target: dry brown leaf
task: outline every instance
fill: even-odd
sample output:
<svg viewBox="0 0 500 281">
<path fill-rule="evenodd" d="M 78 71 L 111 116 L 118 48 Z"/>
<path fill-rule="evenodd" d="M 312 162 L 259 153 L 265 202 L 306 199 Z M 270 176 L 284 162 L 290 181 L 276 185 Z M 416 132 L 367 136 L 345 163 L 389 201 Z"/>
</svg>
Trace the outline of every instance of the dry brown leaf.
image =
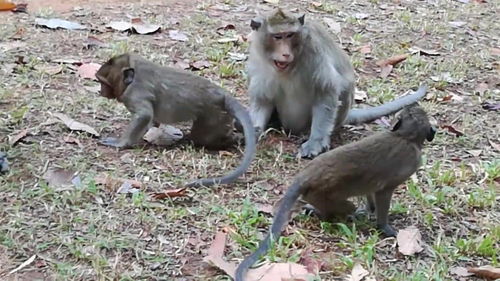
<svg viewBox="0 0 500 281">
<path fill-rule="evenodd" d="M 325 261 L 318 259 L 312 257 L 312 250 L 308 249 L 301 253 L 301 254 L 299 263 L 305 266 L 308 272 L 316 275 L 318 274 L 325 263 Z"/>
<path fill-rule="evenodd" d="M 99 133 L 93 128 L 88 125 L 84 124 L 73 119 L 64 114 L 60 113 L 59 113 L 52 114 L 59 119 L 71 130 L 80 131 L 84 131 L 98 137 Z"/>
<path fill-rule="evenodd" d="M 473 273 L 468 272 L 468 270 L 467 269 L 463 267 L 458 267 L 459 266 L 455 267 L 451 267 L 449 270 L 449 271 L 451 274 L 463 277 L 465 277 L 473 275 Z"/>
<path fill-rule="evenodd" d="M 269 214 L 273 214 L 273 209 L 274 211 L 273 205 L 269 204 L 266 204 L 256 203 L 255 206 L 258 211 L 264 213 Z"/>
<path fill-rule="evenodd" d="M 94 178 L 96 184 L 100 185 L 104 185 L 104 187 L 108 190 L 113 191 L 111 192 L 117 191 L 124 186 L 125 183 L 127 183 L 131 186 L 128 188 L 142 189 L 144 185 L 140 182 L 136 180 L 118 178 L 114 178 L 109 175 L 103 173 Z"/>
<path fill-rule="evenodd" d="M 366 91 L 362 91 L 362 90 L 355 89 L 354 98 L 354 100 L 358 103 L 365 102 L 368 98 Z"/>
<path fill-rule="evenodd" d="M 26 136 L 27 136 L 28 130 L 26 129 L 24 129 L 14 135 L 9 135 L 8 138 L 9 145 L 14 146 L 15 144 Z"/>
<path fill-rule="evenodd" d="M 64 138 L 63 139 L 65 143 L 73 144 L 77 144 L 80 148 L 83 148 L 83 146 L 79 139 L 76 138 L 71 136 L 64 136 Z"/>
<path fill-rule="evenodd" d="M 316 275 L 308 272 L 306 267 L 303 265 L 295 263 L 273 263 L 261 266 L 255 269 L 250 269 L 246 275 L 245 280 L 250 281 L 266 281 L 289 280 L 294 281 L 309 280 Z"/>
<path fill-rule="evenodd" d="M 362 46 L 358 49 L 360 53 L 364 54 L 368 54 L 371 53 L 372 49 L 371 51 L 371 47 L 369 44 L 367 45 Z"/>
<path fill-rule="evenodd" d="M 451 125 L 443 125 L 440 127 L 449 130 L 447 131 L 454 134 L 458 137 L 460 137 L 464 135 L 464 133 L 460 131 Z"/>
<path fill-rule="evenodd" d="M 63 69 L 62 65 L 58 64 L 56 65 L 36 65 L 34 68 L 39 71 L 43 72 L 50 75 L 55 75 L 60 73 Z"/>
<path fill-rule="evenodd" d="M 408 227 L 408 228 L 400 230 L 397 235 L 397 241 L 399 252 L 403 254 L 408 256 L 413 255 L 422 251 L 423 249 L 421 245 L 422 243 L 422 239 L 420 231 L 414 226 Z"/>
<path fill-rule="evenodd" d="M 377 65 L 382 67 L 387 65 L 391 65 L 394 66 L 399 63 L 405 60 L 408 58 L 408 54 L 400 54 L 402 55 L 397 55 L 384 60 L 381 60 L 376 63 Z"/>
<path fill-rule="evenodd" d="M 210 62 L 206 60 L 199 60 L 201 61 L 197 61 L 190 64 L 193 70 L 198 70 L 210 67 Z"/>
<path fill-rule="evenodd" d="M 160 200 L 168 198 L 181 197 L 187 196 L 186 189 L 185 187 L 181 188 L 173 189 L 162 191 L 164 192 L 155 193 L 152 195 L 154 199 Z"/>
<path fill-rule="evenodd" d="M 496 56 L 500 56 L 500 48 L 496 48 L 492 47 L 494 48 L 490 48 L 490 52 L 491 54 Z"/>
<path fill-rule="evenodd" d="M 440 54 L 439 52 L 435 50 L 431 50 L 425 49 L 415 46 L 410 48 L 409 47 L 409 51 L 413 54 L 417 53 L 421 55 L 434 56 L 439 56 Z"/>
<path fill-rule="evenodd" d="M 138 18 L 134 18 L 130 20 L 132 25 L 131 27 L 136 33 L 141 34 L 149 34 L 154 33 L 160 30 L 162 26 L 144 22 L 142 19 Z"/>
<path fill-rule="evenodd" d="M 203 260 L 208 263 L 213 265 L 222 270 L 232 278 L 234 279 L 234 275 L 236 270 L 237 265 L 233 263 L 228 262 L 223 259 L 224 252 L 227 234 L 221 231 L 218 231 L 208 251 L 208 254 Z"/>
<path fill-rule="evenodd" d="M 120 186 L 116 192 L 117 193 L 129 193 L 131 194 L 136 193 L 140 191 L 140 189 L 133 186 L 131 181 L 124 181 L 121 186 Z"/>
<path fill-rule="evenodd" d="M 182 61 L 178 61 L 174 63 L 174 67 L 179 68 L 177 69 L 181 69 L 183 70 L 188 69 L 190 68 L 190 64 L 186 62 Z"/>
<path fill-rule="evenodd" d="M 48 185 L 54 188 L 66 188 L 74 186 L 78 188 L 82 186 L 80 178 L 75 171 L 67 170 L 60 168 L 54 168 L 50 167 L 43 175 L 43 179 L 47 181 Z"/>
<path fill-rule="evenodd" d="M 86 79 L 90 79 L 97 80 L 97 79 L 95 75 L 101 66 L 100 64 L 94 63 L 85 63 L 87 64 L 83 64 L 77 68 L 77 73 L 81 78 Z"/>
<path fill-rule="evenodd" d="M 113 21 L 106 25 L 107 28 L 110 28 L 119 31 L 124 31 L 128 30 L 132 28 L 132 24 L 128 22 L 122 21 Z"/>
<path fill-rule="evenodd" d="M 479 157 L 481 155 L 482 151 L 483 150 L 467 150 L 465 151 L 475 157 Z"/>
<path fill-rule="evenodd" d="M 348 279 L 348 281 L 361 281 L 364 277 L 369 275 L 369 272 L 363 268 L 360 264 L 355 264 L 352 270 L 351 274 Z"/>
<path fill-rule="evenodd" d="M 393 66 L 393 65 L 388 64 L 390 65 L 386 65 L 382 66 L 380 74 L 380 77 L 384 78 L 388 77 L 391 72 L 392 72 Z"/>
<path fill-rule="evenodd" d="M 188 41 L 188 36 L 184 33 L 178 30 L 170 30 L 169 33 L 169 37 L 174 40 L 184 42 L 184 41 Z"/>
<path fill-rule="evenodd" d="M 488 140 L 490 144 L 495 150 L 500 151 L 500 144 L 498 144 L 489 139 Z"/>
<path fill-rule="evenodd" d="M 496 280 L 500 278 L 500 268 L 495 268 L 491 266 L 481 266 L 483 267 L 479 267 L 469 268 L 468 271 L 473 273 L 477 276 L 484 278 L 488 280 Z"/>
<path fill-rule="evenodd" d="M 0 11 L 7 11 L 12 10 L 16 8 L 16 4 L 12 3 L 9 1 L 4 0 L 0 0 Z"/>
</svg>

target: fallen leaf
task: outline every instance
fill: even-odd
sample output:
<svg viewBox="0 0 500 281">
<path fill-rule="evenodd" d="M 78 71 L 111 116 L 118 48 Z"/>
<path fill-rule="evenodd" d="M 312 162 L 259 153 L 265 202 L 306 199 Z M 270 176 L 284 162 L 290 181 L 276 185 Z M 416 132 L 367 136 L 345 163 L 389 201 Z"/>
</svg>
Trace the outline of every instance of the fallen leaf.
<svg viewBox="0 0 500 281">
<path fill-rule="evenodd" d="M 129 183 L 126 185 L 130 188 L 139 189 L 143 189 L 143 184 L 140 182 L 135 180 L 118 178 L 114 178 L 109 175 L 105 174 L 101 174 L 94 178 L 96 184 L 105 186 L 106 189 L 114 192 L 116 190 L 118 191 L 124 184 L 125 183 Z"/>
<path fill-rule="evenodd" d="M 185 33 L 181 32 L 178 30 L 170 30 L 169 33 L 169 37 L 174 40 L 184 42 L 184 41 L 188 41 L 188 37 Z"/>
<path fill-rule="evenodd" d="M 144 22 L 142 19 L 138 18 L 134 18 L 131 20 L 132 24 L 132 28 L 136 33 L 141 34 L 149 34 L 154 33 L 160 30 L 162 26 Z"/>
<path fill-rule="evenodd" d="M 10 275 L 22 269 L 30 264 L 35 260 L 36 256 L 37 255 L 34 255 L 32 256 L 20 265 L 14 269 L 10 271 L 7 275 Z"/>
<path fill-rule="evenodd" d="M 246 60 L 247 56 L 246 54 L 242 53 L 238 53 L 228 52 L 229 58 L 235 61 L 242 61 Z"/>
<path fill-rule="evenodd" d="M 18 27 L 15 33 L 11 36 L 10 35 L 10 39 L 16 40 L 20 40 L 23 39 L 23 38 L 26 33 L 26 28 L 22 27 Z"/>
<path fill-rule="evenodd" d="M 84 86 L 84 88 L 88 91 L 92 93 L 99 93 L 99 92 L 101 88 L 101 86 L 99 85 L 95 85 L 91 86 Z"/>
<path fill-rule="evenodd" d="M 225 261 L 223 258 L 225 246 L 226 241 L 227 233 L 220 231 L 216 233 L 216 235 L 208 251 L 208 255 L 202 259 L 207 263 L 211 264 L 222 270 L 232 278 L 234 279 L 234 275 L 236 270 L 236 264 Z"/>
<path fill-rule="evenodd" d="M 108 28 L 110 28 L 119 31 L 124 31 L 129 30 L 132 28 L 132 24 L 130 22 L 120 21 L 112 21 L 105 26 Z"/>
<path fill-rule="evenodd" d="M 500 103 L 493 103 L 495 104 L 486 102 L 482 104 L 482 108 L 488 110 L 492 111 L 496 111 L 500 109 Z"/>
<path fill-rule="evenodd" d="M 265 204 L 257 203 L 255 205 L 257 210 L 260 212 L 273 215 L 273 205 L 269 204 Z"/>
<path fill-rule="evenodd" d="M 64 20 L 55 18 L 51 19 L 37 18 L 35 18 L 35 24 L 38 25 L 53 29 L 61 28 L 71 30 L 79 30 L 86 29 L 86 27 L 78 23 Z"/>
<path fill-rule="evenodd" d="M 487 1 L 485 0 L 473 0 L 473 2 L 481 4 L 483 3 L 487 3 Z"/>
<path fill-rule="evenodd" d="M 454 134 L 458 137 L 460 137 L 464 135 L 464 133 L 458 130 L 451 125 L 443 125 L 440 127 L 449 130 L 447 131 Z"/>
<path fill-rule="evenodd" d="M 81 78 L 86 79 L 90 79 L 97 80 L 97 79 L 95 75 L 101 66 L 100 64 L 94 63 L 85 63 L 87 64 L 82 64 L 82 65 L 78 67 L 77 73 Z"/>
<path fill-rule="evenodd" d="M 19 132 L 12 136 L 13 135 L 9 135 L 8 138 L 9 145 L 14 146 L 15 144 L 26 136 L 27 136 L 28 130 L 26 129 L 24 129 Z"/>
<path fill-rule="evenodd" d="M 34 68 L 39 71 L 50 75 L 55 75 L 60 73 L 61 71 L 62 73 L 63 67 L 60 65 L 52 65 L 45 64 L 41 65 L 36 65 Z"/>
<path fill-rule="evenodd" d="M 82 185 L 80 177 L 78 176 L 76 172 L 59 168 L 54 168 L 50 167 L 43 175 L 43 179 L 46 180 L 48 185 L 54 188 L 62 188 L 62 189 L 70 187 L 75 187 L 80 188 Z"/>
<path fill-rule="evenodd" d="M 397 239 L 398 249 L 400 253 L 407 256 L 411 256 L 422 251 L 423 249 L 421 245 L 422 243 L 422 239 L 420 231 L 414 226 L 407 227 L 409 228 L 399 230 L 397 235 Z"/>
<path fill-rule="evenodd" d="M 254 269 L 250 269 L 246 275 L 246 281 L 275 281 L 279 280 L 286 281 L 300 281 L 311 280 L 315 275 L 308 272 L 306 266 L 300 264 L 294 263 L 274 263 L 270 264 L 266 264 Z"/>
<path fill-rule="evenodd" d="M 475 157 L 477 157 L 481 155 L 482 151 L 483 150 L 467 150 L 465 151 Z"/>
<path fill-rule="evenodd" d="M 128 193 L 133 194 L 138 192 L 141 190 L 138 188 L 134 187 L 130 181 L 124 181 L 121 186 L 120 186 L 116 192 L 117 193 Z"/>
<path fill-rule="evenodd" d="M 459 276 L 464 277 L 472 276 L 474 274 L 469 272 L 468 271 L 466 268 L 457 266 L 455 267 L 451 267 L 449 270 L 449 271 L 451 274 Z"/>
<path fill-rule="evenodd" d="M 397 55 L 384 60 L 381 60 L 376 63 L 377 65 L 382 67 L 387 65 L 391 65 L 394 66 L 399 63 L 405 60 L 408 56 L 408 54 L 400 54 L 402 55 Z"/>
<path fill-rule="evenodd" d="M 393 65 L 388 64 L 390 65 L 386 65 L 382 66 L 380 73 L 380 77 L 384 78 L 388 77 L 391 72 L 392 72 L 393 66 Z"/>
<path fill-rule="evenodd" d="M 230 24 L 224 24 L 224 25 L 217 28 L 216 31 L 219 35 L 224 35 L 224 31 L 231 30 L 235 30 L 235 28 L 234 24 L 228 23 Z"/>
<path fill-rule="evenodd" d="M 473 273 L 477 276 L 484 278 L 488 280 L 496 280 L 500 278 L 500 268 L 495 268 L 491 266 L 481 266 L 483 267 L 479 267 L 469 268 L 468 271 Z"/>
<path fill-rule="evenodd" d="M 416 54 L 417 53 L 421 55 L 433 56 L 437 56 L 441 55 L 438 51 L 434 50 L 423 49 L 419 47 L 415 46 L 412 47 L 408 49 L 412 54 Z"/>
<path fill-rule="evenodd" d="M 448 22 L 450 26 L 457 28 L 461 27 L 467 24 L 467 22 L 459 21 L 452 21 Z"/>
<path fill-rule="evenodd" d="M 489 85 L 487 83 L 481 82 L 483 83 L 479 83 L 476 87 L 474 91 L 480 94 L 481 95 L 489 89 Z"/>
<path fill-rule="evenodd" d="M 494 48 L 490 48 L 490 52 L 491 54 L 496 56 L 500 56 L 500 48 L 496 48 L 492 47 Z"/>
<path fill-rule="evenodd" d="M 199 60 L 201 61 L 197 61 L 190 64 L 191 66 L 194 70 L 198 70 L 210 67 L 210 62 L 206 60 Z"/>
<path fill-rule="evenodd" d="M 16 4 L 9 2 L 11 1 L 1 0 L 0 3 L 0 11 L 5 11 L 14 10 L 12 9 L 16 8 Z"/>
<path fill-rule="evenodd" d="M 174 63 L 174 67 L 178 68 L 179 69 L 184 69 L 182 70 L 188 69 L 190 68 L 190 64 L 184 61 L 177 61 Z"/>
<path fill-rule="evenodd" d="M 154 199 L 160 200 L 168 198 L 182 197 L 187 196 L 186 189 L 185 187 L 181 188 L 168 190 L 166 190 L 163 192 L 155 193 L 152 195 Z"/>
<path fill-rule="evenodd" d="M 363 54 L 367 54 L 371 53 L 371 47 L 368 43 L 368 45 L 361 46 L 358 50 L 361 51 L 359 52 Z"/>
<path fill-rule="evenodd" d="M 265 3 L 273 4 L 277 4 L 281 1 L 277 0 L 264 0 Z"/>
<path fill-rule="evenodd" d="M 432 76 L 430 77 L 433 81 L 437 82 L 441 81 L 445 81 L 445 82 L 457 84 L 462 82 L 464 80 L 460 78 L 459 79 L 455 78 L 453 78 L 450 72 L 444 72 L 437 75 Z"/>
<path fill-rule="evenodd" d="M 51 60 L 52 62 L 57 63 L 67 64 L 80 65 L 82 64 L 82 61 L 80 59 L 68 58 L 61 58 L 59 59 L 55 59 Z"/>
<path fill-rule="evenodd" d="M 93 128 L 88 125 L 82 123 L 74 120 L 66 115 L 61 113 L 54 113 L 53 115 L 59 119 L 71 130 L 80 131 L 84 131 L 98 137 L 99 133 Z"/>
<path fill-rule="evenodd" d="M 308 272 L 313 274 L 318 275 L 321 269 L 325 263 L 325 261 L 312 257 L 312 250 L 308 249 L 306 249 L 306 250 L 302 252 L 300 258 L 299 263 L 305 266 Z"/>
<path fill-rule="evenodd" d="M 355 13 L 354 16 L 356 19 L 365 19 L 369 17 L 369 14 L 363 13 Z"/>
<path fill-rule="evenodd" d="M 63 139 L 65 143 L 73 144 L 77 144 L 79 147 L 83 148 L 83 146 L 80 141 L 80 140 L 77 139 L 77 138 L 69 136 L 65 136 Z"/>
<path fill-rule="evenodd" d="M 222 157 L 227 156 L 231 157 L 234 156 L 234 153 L 228 152 L 230 151 L 220 150 L 218 154 Z"/>
<path fill-rule="evenodd" d="M 315 7 L 320 7 L 324 4 L 323 3 L 315 1 L 311 2 L 311 4 Z"/>
<path fill-rule="evenodd" d="M 336 34 L 339 34 L 341 31 L 341 27 L 340 23 L 339 23 L 333 19 L 329 18 L 323 18 L 323 21 L 326 23 L 330 30 Z"/>
<path fill-rule="evenodd" d="M 354 98 L 354 100 L 358 103 L 364 102 L 366 101 L 368 97 L 366 91 L 362 91 L 362 90 L 355 89 Z"/>
<path fill-rule="evenodd" d="M 353 268 L 350 276 L 348 280 L 349 281 L 361 281 L 364 277 L 369 275 L 369 272 L 363 268 L 360 264 L 355 264 Z"/>
<path fill-rule="evenodd" d="M 500 144 L 498 144 L 494 142 L 489 139 L 488 140 L 490 144 L 495 150 L 500 151 Z"/>
<path fill-rule="evenodd" d="M 159 127 L 151 127 L 146 133 L 143 137 L 144 140 L 155 145 L 166 146 L 171 145 L 182 138 L 183 134 L 181 130 L 172 126 L 163 124 Z"/>
</svg>

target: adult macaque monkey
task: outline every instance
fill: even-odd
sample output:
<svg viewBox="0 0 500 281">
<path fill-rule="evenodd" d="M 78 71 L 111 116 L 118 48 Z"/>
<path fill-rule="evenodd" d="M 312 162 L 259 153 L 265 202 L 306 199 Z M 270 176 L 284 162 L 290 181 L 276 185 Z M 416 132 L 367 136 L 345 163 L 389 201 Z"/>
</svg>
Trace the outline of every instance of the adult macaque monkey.
<svg viewBox="0 0 500 281">
<path fill-rule="evenodd" d="M 367 208 L 376 213 L 377 226 L 386 235 L 395 237 L 396 231 L 388 224 L 388 212 L 392 195 L 395 188 L 409 178 L 421 164 L 421 150 L 425 140 L 432 141 L 436 131 L 431 125 L 424 110 L 415 105 L 402 110 L 397 121 L 391 131 L 381 132 L 356 142 L 339 147 L 319 156 L 310 162 L 296 177 L 294 181 L 282 199 L 269 233 L 260 244 L 258 249 L 240 264 L 236 272 L 236 281 L 242 281 L 245 273 L 269 248 L 272 242 L 278 238 L 283 227 L 288 220 L 291 208 L 300 197 L 314 208 L 315 212 L 323 219 L 329 219 L 334 216 L 347 214 L 355 211 L 355 205 L 346 199 L 356 196 L 367 196 L 369 204 Z"/>
<path fill-rule="evenodd" d="M 208 80 L 190 73 L 172 68 L 160 66 L 133 54 L 123 54 L 109 59 L 97 72 L 96 76 L 101 84 L 101 95 L 122 102 L 133 115 L 132 120 L 124 134 L 119 138 L 105 138 L 101 140 L 102 144 L 115 147 L 124 148 L 129 147 L 138 142 L 153 122 L 169 124 L 193 120 L 190 137 L 196 145 L 200 145 L 212 149 L 218 149 L 228 145 L 232 140 L 232 123 L 234 117 L 242 124 L 244 131 L 246 148 L 242 162 L 235 170 L 225 176 L 198 180 L 188 183 L 188 187 L 217 184 L 226 184 L 232 182 L 247 170 L 255 154 L 255 134 L 248 111 L 234 98 L 228 95 L 225 90 L 212 83 Z"/>
<path fill-rule="evenodd" d="M 398 111 L 405 106 L 416 102 L 426 94 L 424 90 L 376 107 L 358 110 L 350 110 L 354 98 L 355 80 L 354 70 L 346 54 L 341 50 L 323 27 L 315 23 L 305 22 L 305 15 L 295 16 L 276 8 L 271 12 L 253 19 L 250 24 L 253 31 L 248 64 L 250 107 L 250 115 L 258 133 L 263 132 L 275 110 L 282 126 L 295 134 L 310 131 L 309 139 L 299 148 L 299 156 L 311 158 L 329 149 L 332 130 L 344 124 L 353 124 L 367 122 Z"/>
</svg>

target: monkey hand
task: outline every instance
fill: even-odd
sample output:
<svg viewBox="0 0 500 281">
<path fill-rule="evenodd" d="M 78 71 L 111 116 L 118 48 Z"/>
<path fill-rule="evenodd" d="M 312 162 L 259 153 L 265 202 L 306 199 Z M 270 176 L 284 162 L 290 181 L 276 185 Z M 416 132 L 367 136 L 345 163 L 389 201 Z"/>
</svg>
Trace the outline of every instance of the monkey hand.
<svg viewBox="0 0 500 281">
<path fill-rule="evenodd" d="M 119 148 L 124 148 L 128 147 L 128 145 L 124 143 L 120 142 L 120 139 L 112 137 L 106 137 L 108 138 L 104 138 L 100 139 L 99 143 L 103 145 Z"/>
<path fill-rule="evenodd" d="M 303 158 L 313 158 L 323 152 L 329 150 L 330 146 L 330 141 L 329 137 L 325 137 L 321 139 L 313 139 L 311 138 L 301 145 L 298 155 Z"/>
<path fill-rule="evenodd" d="M 378 228 L 385 236 L 390 237 L 395 237 L 397 236 L 397 232 L 393 227 L 388 224 L 383 224 L 385 225 L 377 225 Z"/>
</svg>

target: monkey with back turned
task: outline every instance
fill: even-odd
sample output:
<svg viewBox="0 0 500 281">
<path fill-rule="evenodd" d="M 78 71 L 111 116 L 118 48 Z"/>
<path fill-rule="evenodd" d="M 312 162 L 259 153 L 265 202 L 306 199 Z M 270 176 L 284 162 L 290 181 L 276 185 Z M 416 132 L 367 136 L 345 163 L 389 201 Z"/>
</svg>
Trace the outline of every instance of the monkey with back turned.
<svg viewBox="0 0 500 281">
<path fill-rule="evenodd" d="M 227 175 L 220 177 L 196 180 L 187 184 L 188 187 L 230 183 L 243 174 L 248 168 L 255 154 L 255 134 L 248 111 L 234 98 L 227 94 L 225 90 L 206 79 L 187 72 L 168 67 L 161 66 L 133 54 L 123 54 L 111 58 L 97 71 L 96 76 L 101 85 L 100 94 L 106 98 L 115 99 L 123 103 L 133 115 L 132 119 L 125 133 L 119 138 L 105 138 L 101 140 L 102 144 L 115 147 L 124 148 L 134 145 L 142 137 L 153 122 L 169 124 L 187 121 L 193 121 L 190 136 L 195 145 L 199 145 L 211 149 L 219 149 L 226 146 L 232 142 L 232 122 L 234 117 L 243 125 L 246 147 L 242 161 L 236 169 Z"/>
<path fill-rule="evenodd" d="M 398 111 L 405 106 L 416 102 L 425 95 L 425 91 L 420 91 L 376 107 L 361 109 L 351 109 L 354 100 L 355 76 L 353 67 L 344 51 L 339 48 L 324 27 L 313 22 L 305 22 L 305 16 L 295 16 L 278 8 L 268 13 L 257 17 L 251 21 L 250 25 L 253 30 L 250 45 L 250 53 L 247 66 L 249 81 L 250 115 L 258 133 L 262 132 L 269 123 L 271 116 L 278 118 L 272 123 L 278 123 L 296 135 L 309 131 L 309 139 L 300 146 L 299 155 L 310 159 L 330 148 L 330 136 L 334 130 L 345 124 L 354 124 L 367 122 Z"/>
<path fill-rule="evenodd" d="M 283 197 L 268 234 L 260 244 L 257 250 L 248 257 L 244 259 L 237 269 L 235 281 L 243 281 L 245 272 L 267 251 L 273 241 L 277 240 L 283 227 L 288 220 L 292 207 L 300 197 L 306 202 L 312 206 L 321 219 L 328 220 L 336 216 L 355 212 L 355 205 L 346 199 L 356 196 L 366 196 L 368 203 L 368 209 L 376 214 L 377 227 L 387 236 L 395 236 L 396 232 L 388 221 L 388 213 L 393 192 L 397 186 L 403 183 L 417 170 L 421 163 L 421 152 L 424 141 L 432 141 L 435 134 L 435 129 L 430 123 L 426 113 L 421 107 L 415 105 L 404 108 L 399 114 L 398 119 L 391 131 L 381 132 L 358 141 L 334 149 L 319 156 L 310 162 L 297 176 Z"/>
</svg>

